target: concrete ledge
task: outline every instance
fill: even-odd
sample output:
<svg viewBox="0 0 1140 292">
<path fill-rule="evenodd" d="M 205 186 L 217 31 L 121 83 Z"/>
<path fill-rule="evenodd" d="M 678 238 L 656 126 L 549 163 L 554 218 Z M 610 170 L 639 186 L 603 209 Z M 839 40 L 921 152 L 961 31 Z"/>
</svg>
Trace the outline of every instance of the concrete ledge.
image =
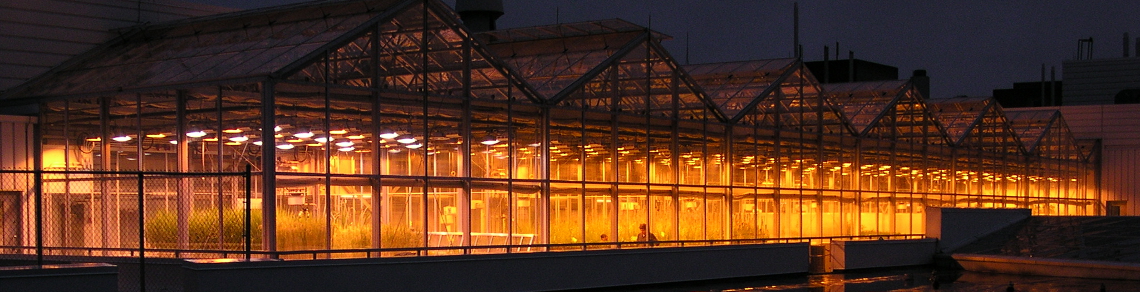
<svg viewBox="0 0 1140 292">
<path fill-rule="evenodd" d="M 118 269 L 115 265 L 94 263 L 46 265 L 41 267 L 33 266 L 22 266 L 0 267 L 0 292 L 31 291 L 86 291 L 111 292 L 118 291 Z"/>
<path fill-rule="evenodd" d="M 832 241 L 828 251 L 831 268 L 835 270 L 847 270 L 922 265 L 932 264 L 936 248 L 937 240 L 928 238 L 913 240 L 883 240 L 861 241 Z"/>
<path fill-rule="evenodd" d="M 807 273 L 809 263 L 809 245 L 805 243 L 755 245 L 611 250 L 519 254 L 450 256 L 433 257 L 224 263 L 186 263 L 184 276 L 186 291 L 445 291 L 468 290 L 521 291 L 579 289 L 788 274 Z"/>
<path fill-rule="evenodd" d="M 1140 264 L 1134 263 L 1041 258 L 1037 258 L 991 255 L 965 254 L 955 254 L 951 256 L 967 271 L 1030 275 L 1121 280 L 1140 280 Z"/>
</svg>

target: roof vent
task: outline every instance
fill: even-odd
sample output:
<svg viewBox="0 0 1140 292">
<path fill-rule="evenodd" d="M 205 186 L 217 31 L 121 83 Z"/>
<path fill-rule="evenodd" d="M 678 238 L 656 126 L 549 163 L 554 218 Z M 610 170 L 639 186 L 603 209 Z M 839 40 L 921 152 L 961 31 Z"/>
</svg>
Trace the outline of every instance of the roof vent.
<svg viewBox="0 0 1140 292">
<path fill-rule="evenodd" d="M 496 30 L 496 20 L 504 14 L 503 5 L 502 0 L 457 0 L 455 8 L 464 24 L 473 32 L 480 32 Z"/>
</svg>

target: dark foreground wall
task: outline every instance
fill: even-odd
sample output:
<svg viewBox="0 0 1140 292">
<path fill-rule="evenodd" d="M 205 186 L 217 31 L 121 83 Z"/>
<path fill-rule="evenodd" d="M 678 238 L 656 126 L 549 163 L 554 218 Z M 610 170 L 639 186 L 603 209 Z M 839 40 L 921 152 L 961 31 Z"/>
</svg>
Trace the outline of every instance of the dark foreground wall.
<svg viewBox="0 0 1140 292">
<path fill-rule="evenodd" d="M 0 268 L 0 292 L 33 291 L 41 292 L 70 291 L 117 292 L 118 274 L 118 267 L 108 264 L 64 264 L 62 265 L 46 265 L 41 268 L 33 266 L 17 266 Z"/>
<path fill-rule="evenodd" d="M 996 255 L 964 254 L 955 254 L 951 256 L 966 270 L 976 272 L 1065 277 L 1124 280 L 1136 281 L 1140 280 L 1140 264 L 1136 263 L 1047 258 L 1020 257 Z"/>
<path fill-rule="evenodd" d="M 406 258 L 222 263 L 187 263 L 183 277 L 186 291 L 458 291 L 468 290 L 521 291 L 575 289 L 772 275 L 806 273 L 809 265 L 809 244 L 803 243 L 731 246 L 609 250 L 578 252 Z"/>
<path fill-rule="evenodd" d="M 980 209 L 958 208 L 927 207 L 926 212 L 925 230 L 927 238 L 938 239 L 938 253 L 949 253 L 980 238 L 1031 217 L 1031 209 Z"/>
<path fill-rule="evenodd" d="M 892 267 L 920 265 L 927 265 L 932 263 L 936 248 L 936 240 L 931 238 L 915 240 L 887 240 L 865 241 L 831 241 L 828 251 L 831 270 L 849 270 Z"/>
</svg>

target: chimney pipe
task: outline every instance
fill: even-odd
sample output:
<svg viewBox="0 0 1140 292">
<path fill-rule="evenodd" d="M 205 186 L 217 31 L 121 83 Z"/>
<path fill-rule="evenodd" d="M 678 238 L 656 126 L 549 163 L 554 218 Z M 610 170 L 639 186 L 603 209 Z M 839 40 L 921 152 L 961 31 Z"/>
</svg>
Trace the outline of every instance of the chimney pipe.
<svg viewBox="0 0 1140 292">
<path fill-rule="evenodd" d="M 794 26 L 793 49 L 796 54 L 796 58 L 798 59 L 802 58 L 799 40 L 799 19 L 798 6 L 798 2 L 793 2 Z"/>
<path fill-rule="evenodd" d="M 830 53 L 829 48 L 828 46 L 824 46 L 824 56 L 823 60 L 824 65 L 823 74 L 823 83 L 825 84 L 830 83 Z"/>
<path fill-rule="evenodd" d="M 922 96 L 922 98 L 926 99 L 930 99 L 930 79 L 927 75 L 927 71 L 923 69 L 913 70 L 913 74 L 911 80 L 912 83 Z"/>
<path fill-rule="evenodd" d="M 1041 86 L 1040 95 L 1040 101 L 1039 106 L 1046 106 L 1047 103 L 1046 98 L 1046 65 L 1043 63 L 1041 66 L 1041 77 L 1040 82 Z"/>
<path fill-rule="evenodd" d="M 848 68 L 848 82 L 855 82 L 855 64 L 854 53 L 853 51 L 849 51 Z"/>
<path fill-rule="evenodd" d="M 1050 73 L 1051 71 L 1050 88 L 1050 98 L 1051 106 L 1059 106 L 1061 101 L 1057 100 L 1056 91 L 1056 77 L 1055 66 L 1051 66 Z"/>
<path fill-rule="evenodd" d="M 504 14 L 503 5 L 503 0 L 457 0 L 455 8 L 465 26 L 473 32 L 480 32 L 496 30 L 496 20 Z"/>
</svg>

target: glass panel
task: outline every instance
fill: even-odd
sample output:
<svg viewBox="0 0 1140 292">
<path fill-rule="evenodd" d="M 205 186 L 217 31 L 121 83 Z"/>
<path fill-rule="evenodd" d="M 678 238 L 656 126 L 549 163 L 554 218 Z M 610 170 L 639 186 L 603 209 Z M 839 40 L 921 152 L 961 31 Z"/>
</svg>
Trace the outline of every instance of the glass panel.
<svg viewBox="0 0 1140 292">
<path fill-rule="evenodd" d="M 678 239 L 677 208 L 676 198 L 673 194 L 672 187 L 664 186 L 650 186 L 650 197 L 651 201 L 649 206 L 651 211 L 650 218 L 651 220 L 647 230 L 655 235 L 657 240 L 670 241 Z M 652 240 L 653 236 L 648 238 Z"/>
<path fill-rule="evenodd" d="M 412 180 L 404 179 L 383 179 L 381 183 L 382 187 L 381 193 L 382 197 L 381 205 L 386 207 L 381 209 L 382 221 L 380 247 L 392 248 L 409 247 L 424 247 L 429 237 L 425 230 L 425 198 L 423 185 Z M 437 246 L 446 238 L 436 236 L 430 239 L 437 240 L 430 245 Z"/>
<path fill-rule="evenodd" d="M 679 236 L 675 239 L 684 240 L 702 240 L 706 238 L 706 224 L 710 226 L 710 232 L 714 226 L 705 222 L 715 221 L 716 217 L 706 218 L 706 197 L 704 188 L 694 187 L 679 187 L 679 193 L 678 210 L 679 208 L 678 223 Z M 715 197 L 715 194 L 710 196 Z"/>
<path fill-rule="evenodd" d="M 549 224 L 549 243 L 556 244 L 572 243 L 583 242 L 583 214 L 582 209 L 583 188 L 581 184 L 563 183 L 551 183 L 550 189 Z"/>
<path fill-rule="evenodd" d="M 648 224 L 649 216 L 648 210 L 649 206 L 647 202 L 648 198 L 649 190 L 645 185 L 619 185 L 618 192 L 618 237 L 619 241 L 627 242 L 644 241 L 648 240 L 647 234 L 641 236 L 640 226 L 644 224 Z"/>
<path fill-rule="evenodd" d="M 608 187 L 603 185 L 590 185 L 586 194 L 584 203 L 585 209 L 585 242 L 593 243 L 596 242 L 610 242 L 614 241 L 614 220 L 616 219 L 617 209 L 619 204 L 615 203 L 612 187 Z"/>
</svg>

